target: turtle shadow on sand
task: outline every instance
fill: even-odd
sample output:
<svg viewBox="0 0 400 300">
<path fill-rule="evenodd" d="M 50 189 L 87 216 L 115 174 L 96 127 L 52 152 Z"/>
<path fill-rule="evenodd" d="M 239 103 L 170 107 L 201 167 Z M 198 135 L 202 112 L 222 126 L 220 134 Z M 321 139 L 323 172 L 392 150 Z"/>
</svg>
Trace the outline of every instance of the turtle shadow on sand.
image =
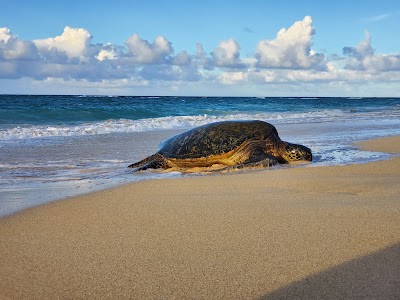
<svg viewBox="0 0 400 300">
<path fill-rule="evenodd" d="M 249 168 L 266 168 L 281 163 L 286 163 L 306 161 L 312 161 L 312 153 L 310 149 L 302 145 L 289 143 L 281 140 L 275 127 L 267 122 L 259 121 L 224 121 L 212 123 L 197 127 L 172 137 L 162 143 L 158 152 L 140 161 L 127 166 L 135 171 L 150 169 L 160 169 L 184 172 L 203 172 L 226 171 Z"/>
</svg>

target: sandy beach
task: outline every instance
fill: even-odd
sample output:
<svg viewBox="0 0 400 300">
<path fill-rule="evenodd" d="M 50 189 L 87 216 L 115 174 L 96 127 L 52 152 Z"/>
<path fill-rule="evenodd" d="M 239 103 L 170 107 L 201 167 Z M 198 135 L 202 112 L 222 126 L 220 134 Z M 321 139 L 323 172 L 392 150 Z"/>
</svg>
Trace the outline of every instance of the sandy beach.
<svg viewBox="0 0 400 300">
<path fill-rule="evenodd" d="M 321 167 L 298 167 L 231 174 L 226 174 L 146 181 L 127 185 L 40 206 L 0 219 L 0 299 L 365 299 L 400 299 L 400 156 L 389 160 L 356 165 Z M 395 153 L 400 153 L 400 137 L 390 137 L 358 144 L 362 149 Z"/>
</svg>

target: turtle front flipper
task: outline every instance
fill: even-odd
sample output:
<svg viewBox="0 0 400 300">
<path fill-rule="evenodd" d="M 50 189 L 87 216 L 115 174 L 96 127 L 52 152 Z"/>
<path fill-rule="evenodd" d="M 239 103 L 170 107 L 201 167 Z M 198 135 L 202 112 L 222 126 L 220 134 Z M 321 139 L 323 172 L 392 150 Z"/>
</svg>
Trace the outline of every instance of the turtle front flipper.
<svg viewBox="0 0 400 300">
<path fill-rule="evenodd" d="M 277 164 L 278 164 L 278 162 L 276 158 L 271 155 L 267 154 L 265 158 L 258 161 L 246 162 L 241 164 L 219 168 L 214 170 L 210 170 L 207 172 L 226 172 L 235 171 L 243 169 L 254 169 L 269 168 Z"/>
<path fill-rule="evenodd" d="M 264 168 L 268 168 L 278 164 L 278 160 L 272 155 L 264 152 L 263 148 L 258 145 L 250 144 L 244 148 L 248 149 L 250 153 L 248 153 L 247 158 L 239 163 L 218 169 L 215 171 L 227 171 L 227 172 L 236 170 L 241 169 L 249 169 Z M 243 153 L 237 155 L 242 157 Z M 245 152 L 247 151 L 242 151 Z"/>
<path fill-rule="evenodd" d="M 242 164 L 237 166 L 237 168 L 268 168 L 278 164 L 278 160 L 273 156 L 269 154 L 265 154 L 265 158 L 262 159 L 258 161 L 253 161 L 245 162 Z"/>
<path fill-rule="evenodd" d="M 256 159 L 251 157 L 249 159 L 242 163 L 234 166 L 230 166 L 226 168 L 229 172 L 229 170 L 240 169 L 247 169 L 264 168 L 268 168 L 278 164 L 278 160 L 273 156 L 269 154 L 265 154 L 261 156 L 258 156 Z"/>
</svg>

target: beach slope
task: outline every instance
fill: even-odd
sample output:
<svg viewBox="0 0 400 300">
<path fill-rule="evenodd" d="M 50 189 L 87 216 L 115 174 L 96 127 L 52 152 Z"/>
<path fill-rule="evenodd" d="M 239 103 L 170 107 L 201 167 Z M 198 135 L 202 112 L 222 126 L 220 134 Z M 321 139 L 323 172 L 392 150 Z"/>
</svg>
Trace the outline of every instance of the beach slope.
<svg viewBox="0 0 400 300">
<path fill-rule="evenodd" d="M 389 160 L 358 165 L 322 167 L 275 169 L 243 173 L 145 181 L 48 204 L 0 219 L 0 299 L 286 299 L 348 299 L 355 298 L 384 299 L 398 299 L 400 295 L 400 156 Z M 362 148 L 400 153 L 399 136 L 363 143 Z"/>
</svg>

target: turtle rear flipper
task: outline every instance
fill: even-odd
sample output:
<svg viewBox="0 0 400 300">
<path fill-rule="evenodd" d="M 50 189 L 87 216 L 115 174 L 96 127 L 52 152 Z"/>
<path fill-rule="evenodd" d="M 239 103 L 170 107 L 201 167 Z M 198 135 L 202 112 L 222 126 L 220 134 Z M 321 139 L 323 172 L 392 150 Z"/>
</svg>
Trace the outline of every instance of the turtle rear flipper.
<svg viewBox="0 0 400 300">
<path fill-rule="evenodd" d="M 138 162 L 132 164 L 127 167 L 135 169 L 134 172 L 140 171 L 148 169 L 152 169 L 165 168 L 166 166 L 165 159 L 158 153 L 155 154 L 150 156 Z"/>
<path fill-rule="evenodd" d="M 268 168 L 278 164 L 278 160 L 273 156 L 268 154 L 266 154 L 264 158 L 257 161 L 246 161 L 241 164 L 227 167 L 225 170 L 230 171 L 228 170 L 243 169 L 249 169 L 264 168 Z"/>
<path fill-rule="evenodd" d="M 163 162 L 161 161 L 153 160 L 155 161 L 151 161 L 141 166 L 136 168 L 133 170 L 134 172 L 141 171 L 149 169 L 158 169 L 163 167 Z"/>
</svg>

